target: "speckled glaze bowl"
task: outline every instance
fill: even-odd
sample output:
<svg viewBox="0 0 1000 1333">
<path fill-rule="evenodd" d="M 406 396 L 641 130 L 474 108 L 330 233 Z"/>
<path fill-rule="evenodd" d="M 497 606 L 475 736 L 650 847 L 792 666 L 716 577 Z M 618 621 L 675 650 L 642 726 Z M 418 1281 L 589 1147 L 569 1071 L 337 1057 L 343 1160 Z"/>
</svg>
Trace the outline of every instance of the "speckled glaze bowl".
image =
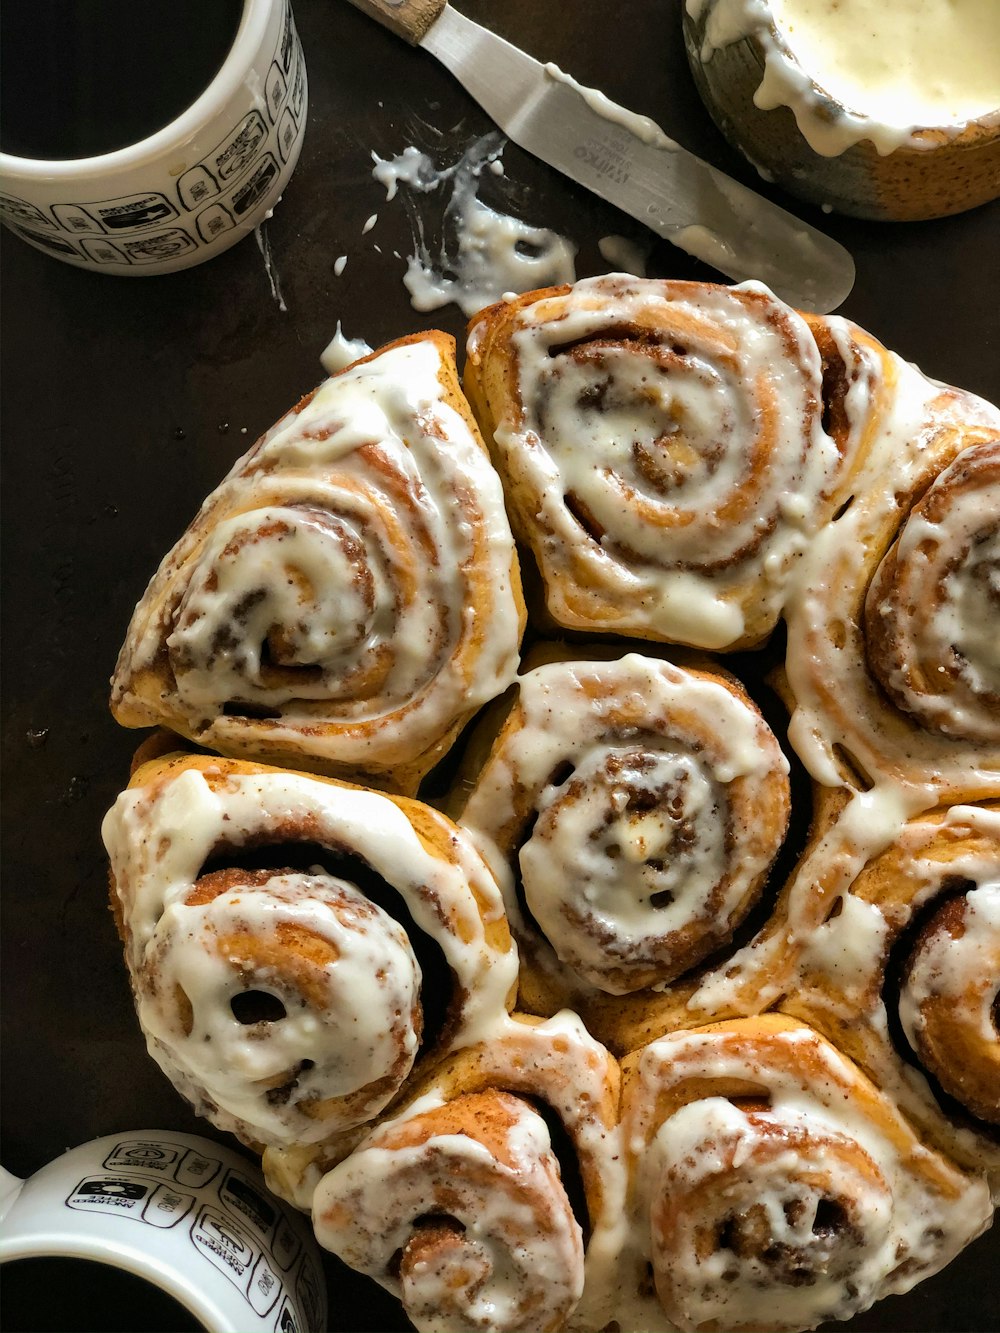
<svg viewBox="0 0 1000 1333">
<path fill-rule="evenodd" d="M 754 31 L 721 45 L 706 43 L 706 29 L 717 0 L 704 0 L 699 4 L 684 4 L 684 42 L 696 85 L 712 117 L 727 139 L 751 161 L 761 175 L 800 197 L 824 207 L 862 218 L 897 221 L 927 219 L 962 212 L 1000 196 L 1000 109 L 960 126 L 920 127 L 895 149 L 880 155 L 871 139 L 861 138 L 833 156 L 823 156 L 803 137 L 792 109 L 783 105 L 763 110 L 753 99 L 763 80 L 768 48 L 776 49 L 798 75 L 810 101 L 810 113 L 819 124 L 832 127 L 845 116 L 845 108 L 826 92 L 799 62 L 769 16 L 769 0 L 757 0 L 760 20 Z"/>
</svg>

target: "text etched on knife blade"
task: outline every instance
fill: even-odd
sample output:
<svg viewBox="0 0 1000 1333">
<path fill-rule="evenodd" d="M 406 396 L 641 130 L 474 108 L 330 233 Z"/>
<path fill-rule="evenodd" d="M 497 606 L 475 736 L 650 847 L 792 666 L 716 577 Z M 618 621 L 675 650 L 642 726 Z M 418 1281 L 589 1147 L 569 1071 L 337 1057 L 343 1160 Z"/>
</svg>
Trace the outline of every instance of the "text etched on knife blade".
<svg viewBox="0 0 1000 1333">
<path fill-rule="evenodd" d="M 576 146 L 573 151 L 573 155 L 579 162 L 583 163 L 599 176 L 620 185 L 626 184 L 630 178 L 629 155 L 625 141 L 608 137 L 603 139 L 591 138 Z"/>
</svg>

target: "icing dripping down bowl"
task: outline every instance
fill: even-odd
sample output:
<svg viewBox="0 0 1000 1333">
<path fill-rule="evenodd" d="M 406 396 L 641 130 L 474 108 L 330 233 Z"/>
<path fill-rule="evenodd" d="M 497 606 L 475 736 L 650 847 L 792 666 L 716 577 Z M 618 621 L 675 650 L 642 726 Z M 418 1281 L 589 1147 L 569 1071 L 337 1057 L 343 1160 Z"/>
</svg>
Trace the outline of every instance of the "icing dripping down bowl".
<svg viewBox="0 0 1000 1333">
<path fill-rule="evenodd" d="M 901 0 L 841 0 L 837 6 L 818 0 L 684 0 L 685 47 L 698 90 L 718 127 L 766 179 L 813 203 L 851 215 L 878 220 L 919 220 L 961 212 L 1000 196 L 1000 6 L 993 0 L 930 0 L 917 26 L 912 5 Z"/>
</svg>

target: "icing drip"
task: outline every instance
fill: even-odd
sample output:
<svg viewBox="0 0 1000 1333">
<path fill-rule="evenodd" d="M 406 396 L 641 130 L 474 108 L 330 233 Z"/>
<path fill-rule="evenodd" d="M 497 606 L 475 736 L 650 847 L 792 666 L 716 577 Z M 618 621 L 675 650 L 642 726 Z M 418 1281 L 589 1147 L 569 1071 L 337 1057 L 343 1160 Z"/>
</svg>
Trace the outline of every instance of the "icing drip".
<svg viewBox="0 0 1000 1333">
<path fill-rule="evenodd" d="M 338 319 L 334 336 L 323 351 L 320 358 L 324 370 L 331 376 L 337 374 L 361 358 L 372 354 L 373 350 L 369 344 L 362 339 L 349 339 L 343 333 L 340 320 Z"/>
</svg>

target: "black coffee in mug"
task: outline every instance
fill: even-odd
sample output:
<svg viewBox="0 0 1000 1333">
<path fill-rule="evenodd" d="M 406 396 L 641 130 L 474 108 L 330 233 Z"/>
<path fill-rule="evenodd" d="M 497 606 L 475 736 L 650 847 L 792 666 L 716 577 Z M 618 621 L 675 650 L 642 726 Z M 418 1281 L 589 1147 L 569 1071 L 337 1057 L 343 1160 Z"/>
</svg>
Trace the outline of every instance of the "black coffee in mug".
<svg viewBox="0 0 1000 1333">
<path fill-rule="evenodd" d="M 243 8 L 242 0 L 171 0 L 148 4 L 138 0 L 4 0 L 0 7 L 0 149 L 17 156 L 50 160 L 65 160 L 107 153 L 142 140 L 176 119 L 208 87 L 232 47 Z"/>
<path fill-rule="evenodd" d="M 116 1267 L 81 1259 L 62 1257 L 40 1257 L 7 1262 L 0 1266 L 0 1325 L 6 1333 L 137 1333 L 204 1333 L 204 1327 L 182 1304 L 146 1280 Z"/>
</svg>

